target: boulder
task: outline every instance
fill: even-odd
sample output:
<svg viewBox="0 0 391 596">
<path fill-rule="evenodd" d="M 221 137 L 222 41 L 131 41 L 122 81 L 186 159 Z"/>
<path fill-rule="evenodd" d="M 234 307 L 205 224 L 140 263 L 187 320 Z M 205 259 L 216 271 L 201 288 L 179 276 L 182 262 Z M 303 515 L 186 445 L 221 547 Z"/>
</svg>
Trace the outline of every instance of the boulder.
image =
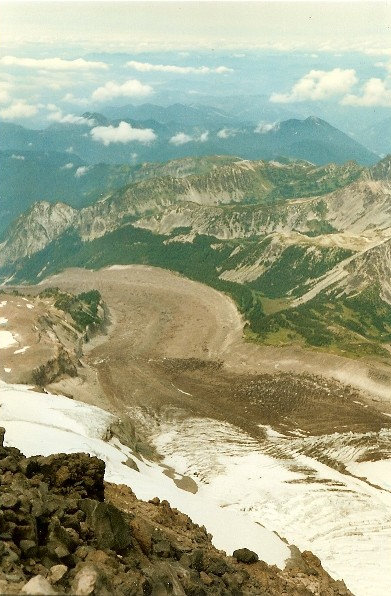
<svg viewBox="0 0 391 596">
<path fill-rule="evenodd" d="M 47 596 L 57 594 L 57 593 L 51 585 L 48 580 L 41 575 L 37 575 L 29 580 L 23 587 L 21 591 L 23 594 L 32 595 L 36 595 Z"/>
<path fill-rule="evenodd" d="M 234 550 L 233 555 L 237 560 L 239 562 L 247 564 L 251 564 L 255 563 L 259 561 L 259 558 L 257 554 L 253 551 L 247 548 L 241 548 L 241 549 Z"/>
<path fill-rule="evenodd" d="M 131 530 L 122 513 L 115 507 L 111 504 L 90 499 L 84 499 L 81 503 L 81 508 L 86 515 L 86 520 L 94 534 L 98 548 L 105 549 L 110 549 L 119 552 L 124 550 L 131 545 Z"/>
</svg>

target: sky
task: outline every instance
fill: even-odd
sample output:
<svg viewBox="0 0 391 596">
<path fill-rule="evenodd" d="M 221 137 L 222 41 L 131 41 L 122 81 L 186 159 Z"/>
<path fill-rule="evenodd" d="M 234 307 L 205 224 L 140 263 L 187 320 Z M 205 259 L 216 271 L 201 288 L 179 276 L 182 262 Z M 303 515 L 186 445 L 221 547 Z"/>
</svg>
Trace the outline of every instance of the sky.
<svg viewBox="0 0 391 596">
<path fill-rule="evenodd" d="M 262 97 L 272 117 L 278 120 L 284 117 L 318 115 L 350 132 L 358 120 L 365 125 L 391 115 L 391 2 L 99 2 L 3 2 L 0 7 L 0 119 L 36 127 L 53 124 L 82 123 L 80 119 L 85 111 L 103 111 L 106 106 L 151 102 L 159 104 L 202 102 L 217 105 L 223 96 Z"/>
<path fill-rule="evenodd" d="M 122 47 L 129 50 L 195 48 L 205 47 L 210 49 L 243 47 L 247 48 L 282 47 L 289 49 L 304 47 L 315 49 L 361 49 L 365 47 L 388 48 L 391 31 L 390 1 L 376 2 L 208 2 L 12 2 L 2 1 L 0 31 L 2 44 L 22 44 L 27 41 L 81 43 L 101 48 L 102 40 L 114 48 Z"/>
</svg>

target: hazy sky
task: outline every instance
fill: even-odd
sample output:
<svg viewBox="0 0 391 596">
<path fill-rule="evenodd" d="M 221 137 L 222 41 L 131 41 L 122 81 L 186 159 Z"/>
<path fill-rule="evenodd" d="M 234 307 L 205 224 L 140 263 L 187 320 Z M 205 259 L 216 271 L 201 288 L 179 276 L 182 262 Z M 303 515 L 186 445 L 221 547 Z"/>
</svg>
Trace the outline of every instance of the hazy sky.
<svg viewBox="0 0 391 596">
<path fill-rule="evenodd" d="M 318 115 L 346 129 L 354 128 L 358 119 L 367 122 L 389 116 L 391 107 L 391 0 L 386 2 L 238 2 L 0 2 L 0 120 L 37 125 L 83 123 L 79 116 L 87 110 L 100 111 L 107 105 L 150 102 L 162 104 L 200 102 L 210 96 L 262 96 L 272 120 L 299 115 Z"/>
<path fill-rule="evenodd" d="M 368 47 L 391 47 L 391 7 L 390 2 L 257 2 L 32 2 L 3 2 L 1 6 L 0 33 L 3 44 L 27 41 L 56 42 L 83 41 L 91 46 L 109 42 L 111 47 L 124 47 L 128 49 L 160 49 L 207 47 L 260 47 L 272 45 L 286 49 L 303 46 L 318 49 L 338 49 Z"/>
</svg>

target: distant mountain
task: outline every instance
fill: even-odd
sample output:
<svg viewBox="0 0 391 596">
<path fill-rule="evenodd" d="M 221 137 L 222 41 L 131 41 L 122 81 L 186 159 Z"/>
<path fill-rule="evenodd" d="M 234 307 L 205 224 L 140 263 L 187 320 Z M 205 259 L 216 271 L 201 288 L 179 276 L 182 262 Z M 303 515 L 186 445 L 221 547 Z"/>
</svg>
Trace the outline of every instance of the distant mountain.
<svg viewBox="0 0 391 596">
<path fill-rule="evenodd" d="M 101 164 L 88 165 L 74 153 L 40 152 L 14 150 L 16 151 L 0 151 L 0 236 L 14 219 L 36 202 L 45 201 L 52 203 L 60 202 L 79 208 L 90 204 L 111 192 L 136 181 L 158 176 L 173 176 L 177 177 L 210 171 L 215 165 L 221 165 L 225 162 L 229 163 L 235 159 L 230 157 L 191 159 L 173 161 L 166 164 L 156 163 L 148 163 L 136 165 L 125 164 L 121 165 Z"/>
<path fill-rule="evenodd" d="M 116 164 L 120 163 L 133 164 L 145 162 L 159 162 L 186 157 L 214 155 L 234 155 L 247 159 L 273 159 L 280 157 L 303 159 L 315 164 L 338 163 L 354 160 L 363 165 L 374 164 L 379 157 L 344 133 L 318 118 L 308 118 L 304 120 L 292 119 L 276 123 L 264 123 L 256 126 L 245 123 L 231 122 L 212 126 L 204 112 L 199 116 L 202 124 L 195 125 L 184 122 L 187 111 L 194 115 L 195 109 L 188 106 L 161 108 L 155 106 L 153 110 L 155 116 L 166 120 L 178 113 L 178 121 L 161 122 L 155 119 L 137 120 L 127 118 L 122 119 L 134 128 L 151 129 L 156 133 L 156 139 L 146 145 L 136 141 L 129 142 L 103 143 L 92 139 L 90 125 L 55 124 L 41 131 L 24 129 L 8 123 L 0 123 L 0 150 L 13 150 L 53 151 L 78 155 L 87 164 L 107 163 Z M 99 114 L 86 113 L 86 119 L 94 119 L 99 126 L 117 126 L 121 120 L 109 120 Z M 139 106 L 137 112 L 152 116 L 148 107 Z"/>
<path fill-rule="evenodd" d="M 387 154 L 391 153 L 391 117 L 389 117 L 365 129 L 365 130 L 361 135 L 361 139 L 365 139 L 365 144 L 374 151 L 379 154 Z"/>
<path fill-rule="evenodd" d="M 37 152 L 22 150 L 14 151 L 0 151 L 0 214 L 0 236 L 11 221 L 37 201 L 64 202 L 77 207 L 88 205 L 108 192 L 123 186 L 133 180 L 133 172 L 136 168 L 130 165 L 118 166 L 104 164 L 88 165 L 75 154 L 51 152 Z"/>
<path fill-rule="evenodd" d="M 243 119 L 232 116 L 222 110 L 207 106 L 197 105 L 186 105 L 178 103 L 167 107 L 151 104 L 144 104 L 137 106 L 129 105 L 118 107 L 108 107 L 104 109 L 104 114 L 111 120 L 127 119 L 140 120 L 154 120 L 158 122 L 166 124 L 171 123 L 181 124 L 187 126 L 211 126 L 214 128 L 217 126 L 232 125 L 243 121 Z"/>
</svg>

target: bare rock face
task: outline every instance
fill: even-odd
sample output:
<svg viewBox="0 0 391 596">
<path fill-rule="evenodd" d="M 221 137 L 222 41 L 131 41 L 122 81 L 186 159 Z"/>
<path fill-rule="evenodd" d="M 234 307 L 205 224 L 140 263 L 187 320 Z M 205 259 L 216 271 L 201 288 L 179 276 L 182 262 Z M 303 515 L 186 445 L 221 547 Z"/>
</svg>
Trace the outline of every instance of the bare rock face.
<svg viewBox="0 0 391 596">
<path fill-rule="evenodd" d="M 255 552 L 240 548 L 232 558 L 214 548 L 205 528 L 192 523 L 189 517 L 170 507 L 168 502 L 155 499 L 148 503 L 138 500 L 127 486 L 104 485 L 104 462 L 85 454 L 63 454 L 25 458 L 19 449 L 4 447 L 0 441 L 0 593 L 41 595 L 70 594 L 77 596 L 156 596 L 181 595 L 204 596 L 292 595 L 346 596 L 350 594 L 343 582 L 335 582 L 322 568 L 320 562 L 312 553 L 296 553 L 284 572 L 259 560 Z"/>
</svg>

